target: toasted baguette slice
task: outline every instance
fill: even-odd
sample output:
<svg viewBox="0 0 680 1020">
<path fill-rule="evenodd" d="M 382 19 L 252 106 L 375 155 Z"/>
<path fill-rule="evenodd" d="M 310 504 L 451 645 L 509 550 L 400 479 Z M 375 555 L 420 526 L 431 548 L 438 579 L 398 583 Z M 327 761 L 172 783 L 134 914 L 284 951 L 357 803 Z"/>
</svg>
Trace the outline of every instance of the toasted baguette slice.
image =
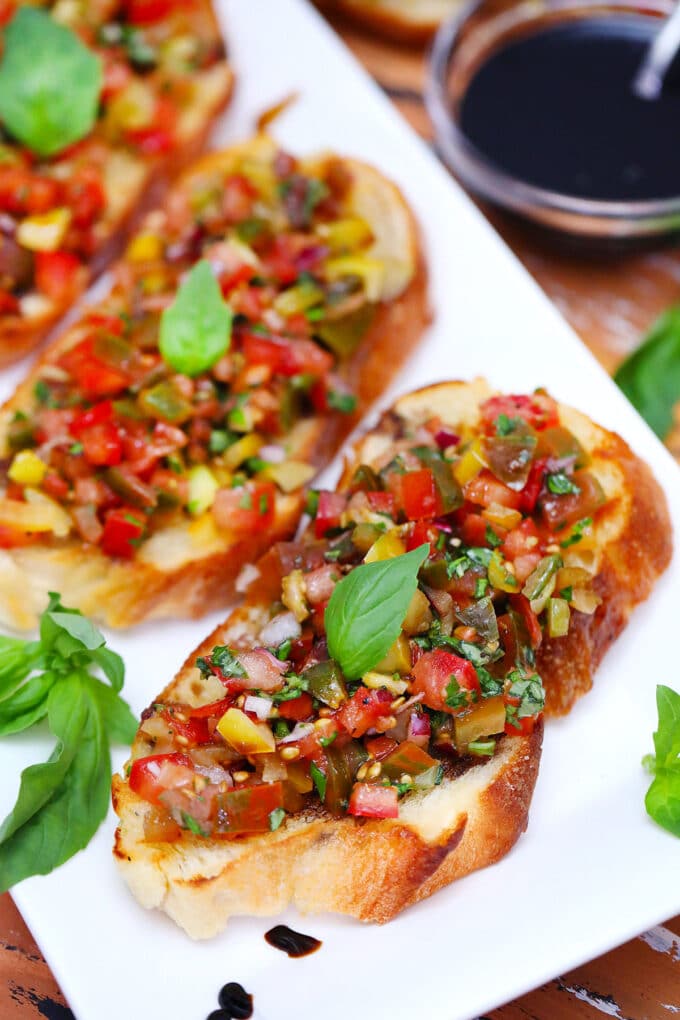
<svg viewBox="0 0 680 1020">
<path fill-rule="evenodd" d="M 594 673 L 608 649 L 625 627 L 634 607 L 648 597 L 655 583 L 668 564 L 672 554 L 672 530 L 665 495 L 649 469 L 620 436 L 601 427 L 573 408 L 558 404 L 559 421 L 575 436 L 591 459 L 588 469 L 600 482 L 607 501 L 595 514 L 592 526 L 580 540 L 559 551 L 566 566 L 583 567 L 593 576 L 592 588 L 602 601 L 593 613 L 573 612 L 568 635 L 554 639 L 544 635 L 536 656 L 536 667 L 545 684 L 547 714 L 566 715 L 576 700 L 591 689 Z M 471 382 L 450 382 L 429 386 L 401 397 L 349 454 L 339 488 L 348 487 L 357 465 L 384 462 L 396 440 L 436 417 L 453 432 L 467 430 L 473 435 L 480 423 L 480 407 L 494 392 L 482 378 Z"/>
<path fill-rule="evenodd" d="M 234 581 L 243 566 L 258 558 L 271 544 L 294 534 L 305 498 L 300 484 L 291 491 L 276 490 L 274 517 L 268 527 L 238 533 L 215 527 L 209 512 L 197 519 L 185 512 L 176 515 L 139 544 L 133 559 L 110 559 L 100 548 L 76 539 L 72 528 L 69 537 L 43 536 L 36 542 L 0 551 L 0 621 L 20 629 L 33 627 L 51 589 L 60 591 L 64 602 L 119 628 L 147 619 L 173 616 L 196 617 L 227 602 L 233 594 Z M 356 420 L 386 386 L 419 337 L 428 320 L 425 270 L 415 222 L 399 189 L 374 168 L 355 160 L 324 156 L 299 162 L 304 171 L 319 173 L 328 165 L 340 163 L 351 177 L 351 188 L 345 204 L 371 226 L 372 241 L 367 252 L 371 263 L 383 268 L 378 291 L 372 295 L 374 315 L 356 350 L 337 367 L 342 385 L 348 386 L 358 398 L 354 414 L 330 409 L 322 413 L 306 413 L 285 437 L 287 458 L 319 467 L 326 463 Z M 38 380 L 52 378 L 58 358 L 80 341 L 90 313 L 119 314 L 129 311 L 134 275 L 155 267 L 123 259 L 116 268 L 118 281 L 112 295 L 52 344 L 0 413 L 0 456 L 7 456 L 8 426 L 17 412 L 30 414 L 36 406 L 35 387 Z M 185 173 L 169 196 L 165 211 L 150 212 L 138 236 L 163 233 L 170 217 L 188 217 L 191 189 L 233 171 L 245 162 L 267 168 L 278 150 L 271 139 L 259 137 L 248 143 L 204 156 Z M 0 525 L 3 502 L 0 497 Z"/>
<path fill-rule="evenodd" d="M 152 46 L 167 47 L 177 38 L 180 46 L 195 39 L 201 51 L 210 55 L 205 64 L 194 69 L 188 79 L 186 72 L 172 70 L 136 75 L 128 69 L 126 74 L 146 88 L 179 95 L 171 141 L 123 137 L 111 126 L 111 114 L 105 111 L 90 135 L 74 149 L 73 155 L 58 157 L 36 167 L 47 177 L 55 176 L 63 185 L 83 169 L 98 169 L 104 197 L 103 207 L 93 220 L 85 251 L 67 241 L 67 253 L 75 252 L 82 264 L 49 288 L 49 294 L 39 289 L 34 276 L 28 286 L 19 280 L 18 307 L 14 312 L 4 307 L 0 317 L 0 368 L 34 349 L 88 285 L 122 250 L 127 233 L 146 210 L 158 203 L 172 178 L 202 152 L 215 118 L 226 106 L 233 90 L 234 74 L 227 60 L 218 23 L 210 0 L 195 0 L 189 13 L 178 10 L 167 27 L 161 19 L 137 29 Z M 68 15 L 71 27 L 88 35 L 115 24 L 117 3 L 99 4 L 96 11 L 75 9 Z M 0 288 L 7 288 L 5 274 L 22 249 L 11 235 L 24 214 L 19 213 L 16 223 L 5 214 L 0 242 Z M 107 59 L 114 50 L 101 44 L 97 51 Z M 106 104 L 113 102 L 113 94 L 106 97 Z M 127 67 L 120 55 L 117 63 Z"/>
<path fill-rule="evenodd" d="M 400 42 L 406 42 L 412 44 L 422 44 L 430 38 L 445 19 L 453 15 L 462 5 L 460 0 L 320 0 L 320 5 L 331 11 L 337 11 L 350 17 L 360 25 Z"/>
<path fill-rule="evenodd" d="M 113 806 L 120 818 L 113 855 L 126 882 L 143 907 L 163 910 L 194 939 L 210 938 L 222 930 L 233 915 L 272 916 L 291 904 L 304 913 L 336 912 L 367 922 L 387 923 L 403 909 L 473 871 L 499 861 L 509 851 L 527 827 L 529 807 L 539 767 L 543 728 L 540 721 L 529 737 L 500 737 L 494 758 L 475 765 L 474 759 L 444 760 L 444 780 L 430 791 L 410 793 L 401 803 L 399 819 L 372 820 L 330 815 L 314 796 L 310 805 L 287 818 L 277 831 L 227 840 L 202 838 L 184 830 L 177 841 L 163 843 L 147 839 L 145 829 L 155 808 L 131 790 L 125 778 L 113 777 Z M 271 614 L 266 606 L 251 602 L 236 611 L 200 646 L 156 701 L 177 701 L 191 705 L 207 704 L 225 693 L 219 682 L 203 680 L 194 664 L 198 655 L 208 655 L 215 645 L 249 647 Z M 140 731 L 132 749 L 132 760 L 154 753 L 146 735 Z"/>
</svg>

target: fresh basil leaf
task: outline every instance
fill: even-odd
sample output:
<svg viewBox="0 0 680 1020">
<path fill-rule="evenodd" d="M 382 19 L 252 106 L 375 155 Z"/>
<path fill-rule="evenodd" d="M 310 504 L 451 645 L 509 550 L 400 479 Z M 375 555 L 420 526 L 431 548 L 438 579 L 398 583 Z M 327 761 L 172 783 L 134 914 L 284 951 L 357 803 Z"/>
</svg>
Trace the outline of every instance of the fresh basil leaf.
<svg viewBox="0 0 680 1020">
<path fill-rule="evenodd" d="M 660 438 L 665 439 L 673 425 L 673 407 L 680 399 L 680 305 L 667 310 L 655 323 L 641 345 L 620 366 L 614 376 L 615 381 L 640 414 Z"/>
<path fill-rule="evenodd" d="M 658 824 L 680 838 L 680 694 L 665 685 L 657 685 L 656 698 L 658 717 L 658 727 L 654 735 L 655 756 L 647 755 L 642 763 L 655 775 L 645 797 L 645 806 L 648 813 Z"/>
<path fill-rule="evenodd" d="M 159 348 L 164 359 L 175 370 L 189 376 L 195 376 L 210 369 L 228 349 L 230 344 L 232 323 L 232 313 L 222 296 L 219 285 L 208 260 L 199 260 L 184 278 L 173 302 L 162 314 L 160 326 Z"/>
<path fill-rule="evenodd" d="M 0 702 L 11 695 L 27 677 L 33 668 L 38 655 L 39 648 L 36 643 L 18 639 L 0 636 Z"/>
<path fill-rule="evenodd" d="M 59 628 L 64 631 L 88 650 L 92 651 L 101 648 L 105 642 L 103 635 L 87 618 L 78 613 L 59 611 L 53 611 L 48 614 L 52 622 Z"/>
<path fill-rule="evenodd" d="M 355 568 L 336 585 L 325 612 L 325 624 L 330 655 L 337 661 L 346 677 L 351 680 L 358 678 L 371 669 L 382 659 L 398 636 L 407 611 L 416 589 L 418 572 L 430 551 L 429 543 L 425 543 L 410 552 L 387 560 L 362 564 Z"/>
<path fill-rule="evenodd" d="M 118 696 L 116 690 L 93 678 L 88 677 L 90 689 L 93 697 L 97 700 L 109 739 L 114 742 L 124 745 L 130 745 L 134 739 L 137 729 L 137 720 L 126 702 Z"/>
<path fill-rule="evenodd" d="M 645 806 L 648 813 L 658 824 L 680 838 L 680 769 L 657 768 L 655 777 L 647 792 L 645 799 Z"/>
<path fill-rule="evenodd" d="M 3 55 L 0 64 L 0 119 L 11 134 L 40 156 L 51 156 L 86 136 L 96 122 L 103 76 L 101 60 L 85 46 L 73 30 L 55 22 L 47 12 L 24 6 L 18 9 L 5 29 Z"/>
<path fill-rule="evenodd" d="M 57 746 L 47 763 L 31 766 L 23 772 L 17 803 L 0 828 L 0 891 L 4 891 L 30 875 L 48 873 L 86 846 L 107 813 L 111 774 L 110 754 L 100 707 L 83 676 L 76 674 L 59 681 L 51 690 L 48 701 L 49 726 L 57 738 Z"/>
<path fill-rule="evenodd" d="M 657 685 L 656 699 L 659 723 L 658 728 L 654 735 L 654 741 L 657 764 L 662 767 L 672 767 L 676 764 L 680 771 L 680 695 L 669 687 L 662 685 Z"/>
<path fill-rule="evenodd" d="M 48 710 L 48 695 L 56 680 L 54 674 L 47 672 L 32 677 L 17 690 L 11 697 L 0 702 L 0 736 L 5 736 L 23 731 L 44 718 Z"/>
<path fill-rule="evenodd" d="M 120 692 L 124 684 L 125 670 L 124 662 L 120 655 L 105 647 L 95 649 L 91 652 L 90 657 L 93 663 L 99 667 L 110 682 L 111 686 L 116 693 Z M 130 741 L 124 741 L 125 744 Z"/>
</svg>

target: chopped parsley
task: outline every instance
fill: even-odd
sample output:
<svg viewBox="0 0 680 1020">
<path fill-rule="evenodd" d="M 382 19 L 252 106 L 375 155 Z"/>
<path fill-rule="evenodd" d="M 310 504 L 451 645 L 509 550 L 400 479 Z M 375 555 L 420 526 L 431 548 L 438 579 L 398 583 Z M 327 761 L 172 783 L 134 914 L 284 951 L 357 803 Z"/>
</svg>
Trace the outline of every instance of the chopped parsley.
<svg viewBox="0 0 680 1020">
<path fill-rule="evenodd" d="M 185 811 L 181 811 L 181 816 L 184 827 L 196 835 L 203 837 L 207 837 L 208 833 L 201 826 L 196 819 Z"/>
<path fill-rule="evenodd" d="M 324 801 L 325 797 L 327 782 L 327 777 L 314 761 L 310 766 L 310 774 L 318 794 L 321 801 Z"/>
<path fill-rule="evenodd" d="M 560 543 L 561 548 L 567 548 L 574 544 L 578 543 L 583 538 L 583 531 L 593 523 L 592 518 L 586 517 L 576 522 L 573 527 L 571 533 L 567 538 L 563 539 Z"/>
<path fill-rule="evenodd" d="M 547 487 L 550 492 L 557 495 L 573 494 L 578 495 L 581 491 L 579 486 L 563 472 L 558 472 L 547 475 Z"/>
<path fill-rule="evenodd" d="M 204 677 L 214 674 L 215 670 L 219 670 L 224 676 L 229 677 L 245 678 L 247 673 L 234 654 L 228 646 L 216 646 L 208 658 L 200 657 L 196 660 L 196 665 L 202 673 Z"/>
</svg>

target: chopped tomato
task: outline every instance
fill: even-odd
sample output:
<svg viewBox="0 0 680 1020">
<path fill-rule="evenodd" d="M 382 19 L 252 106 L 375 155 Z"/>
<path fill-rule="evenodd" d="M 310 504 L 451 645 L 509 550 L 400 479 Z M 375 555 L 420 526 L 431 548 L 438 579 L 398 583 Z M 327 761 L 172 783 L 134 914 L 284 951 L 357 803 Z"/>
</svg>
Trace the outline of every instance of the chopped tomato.
<svg viewBox="0 0 680 1020">
<path fill-rule="evenodd" d="M 430 554 L 432 551 L 433 545 L 436 541 L 438 536 L 438 531 L 433 525 L 425 521 L 417 521 L 414 525 L 410 535 L 407 540 L 407 551 L 410 551 L 426 543 L 430 544 Z"/>
<path fill-rule="evenodd" d="M 283 787 L 281 781 L 240 788 L 219 796 L 220 808 L 225 811 L 228 819 L 227 833 L 269 831 L 271 812 L 283 806 Z"/>
<path fill-rule="evenodd" d="M 370 728 L 374 727 L 379 718 L 390 715 L 390 707 L 393 697 L 390 692 L 383 688 L 376 690 L 369 689 L 361 685 L 349 700 L 344 703 L 335 716 L 343 727 L 355 738 L 363 736 Z"/>
<path fill-rule="evenodd" d="M 282 702 L 278 705 L 278 711 L 279 717 L 290 720 L 301 721 L 310 717 L 313 712 L 313 704 L 311 696 L 307 693 L 303 693 L 297 698 Z"/>
<path fill-rule="evenodd" d="M 191 719 L 197 719 L 220 718 L 231 706 L 233 701 L 233 697 L 227 697 L 217 701 L 191 709 Z"/>
<path fill-rule="evenodd" d="M 243 263 L 231 271 L 227 271 L 220 275 L 219 279 L 220 287 L 224 296 L 227 297 L 233 289 L 242 283 L 247 283 L 256 275 L 256 271 L 253 266 Z"/>
<path fill-rule="evenodd" d="M 177 109 L 170 99 L 161 95 L 157 99 L 153 119 L 153 126 L 127 131 L 126 135 L 129 141 L 137 147 L 143 154 L 151 156 L 158 155 L 169 152 L 173 147 L 175 140 L 175 131 L 177 116 Z"/>
<path fill-rule="evenodd" d="M 46 296 L 60 301 L 73 295 L 78 287 L 78 275 L 82 265 L 79 259 L 73 253 L 66 251 L 57 251 L 53 252 L 35 252 L 35 279 L 37 289 Z"/>
<path fill-rule="evenodd" d="M 103 422 L 80 430 L 79 437 L 83 447 L 84 456 L 91 465 L 98 466 L 114 466 L 120 463 L 123 457 L 123 444 L 116 426 L 111 422 Z"/>
<path fill-rule="evenodd" d="M 467 660 L 443 649 L 436 649 L 422 655 L 413 668 L 414 681 L 411 688 L 412 695 L 424 693 L 424 704 L 433 709 L 448 712 L 454 714 L 467 706 L 480 692 L 480 682 L 474 666 Z M 462 704 L 454 706 L 447 705 L 447 689 L 453 680 L 457 682 L 459 689 L 469 693 Z"/>
<path fill-rule="evenodd" d="M 124 7 L 126 18 L 130 24 L 140 26 L 152 25 L 167 18 L 177 4 L 177 0 L 126 0 Z"/>
<path fill-rule="evenodd" d="M 8 525 L 0 524 L 0 549 L 8 549 L 27 545 L 36 540 L 38 536 L 25 533 Z"/>
<path fill-rule="evenodd" d="M 506 720 L 504 732 L 508 735 L 513 736 L 522 735 L 526 736 L 532 733 L 538 720 L 538 716 L 529 716 L 518 718 L 511 720 Z"/>
<path fill-rule="evenodd" d="M 112 396 L 119 393 L 126 388 L 130 381 L 129 375 L 122 367 L 106 362 L 98 356 L 94 348 L 95 338 L 90 336 L 64 353 L 59 360 L 59 364 L 67 371 L 86 398 Z"/>
<path fill-rule="evenodd" d="M 546 394 L 536 393 L 532 395 L 500 395 L 492 397 L 482 404 L 480 411 L 483 425 L 487 428 L 492 428 L 500 415 L 505 415 L 509 418 L 520 418 L 533 428 L 539 431 L 559 424 L 559 420 L 556 402 Z"/>
<path fill-rule="evenodd" d="M 193 782 L 194 772 L 191 760 L 185 753 L 170 753 L 149 756 L 138 759 L 132 763 L 129 775 L 129 786 L 132 791 L 151 803 L 161 804 L 160 796 L 169 789 L 186 786 Z"/>
<path fill-rule="evenodd" d="M 323 490 L 318 493 L 318 505 L 315 520 L 315 537 L 320 538 L 325 536 L 329 530 L 339 528 L 341 524 L 341 516 L 347 506 L 347 497 L 343 493 L 339 493 Z"/>
<path fill-rule="evenodd" d="M 397 505 L 401 507 L 409 520 L 418 520 L 432 518 L 439 512 L 440 504 L 433 474 L 429 468 L 423 468 L 415 471 L 410 471 L 404 474 L 391 473 L 388 477 L 387 482 L 389 490 L 394 494 Z"/>
<path fill-rule="evenodd" d="M 510 603 L 515 610 L 520 614 L 525 624 L 528 633 L 531 646 L 534 649 L 538 649 L 542 641 L 542 632 L 540 624 L 536 615 L 531 608 L 529 600 L 522 594 L 510 595 Z"/>
<path fill-rule="evenodd" d="M 540 550 L 539 533 L 535 523 L 531 518 L 526 518 L 505 536 L 501 549 L 505 559 L 514 560 L 518 557 Z"/>
<path fill-rule="evenodd" d="M 58 501 L 66 500 L 69 492 L 69 485 L 56 471 L 48 471 L 45 475 L 41 484 L 41 488 L 45 493 Z"/>
<path fill-rule="evenodd" d="M 355 816 L 381 819 L 399 817 L 397 788 L 390 786 L 380 786 L 367 783 L 355 783 L 349 800 L 348 813 Z"/>
<path fill-rule="evenodd" d="M 210 733 L 207 717 L 196 716 L 192 711 L 191 718 L 178 718 L 177 713 L 167 708 L 162 711 L 161 716 L 167 722 L 168 727 L 183 746 L 190 747 L 210 742 Z"/>
<path fill-rule="evenodd" d="M 532 462 L 527 482 L 524 487 L 520 492 L 520 509 L 528 513 L 533 512 L 543 486 L 546 470 L 547 458 L 538 458 Z"/>
<path fill-rule="evenodd" d="M 461 536 L 463 540 L 467 545 L 475 547 L 483 547 L 488 546 L 487 531 L 487 521 L 477 512 L 468 512 L 464 517 L 461 526 Z"/>
<path fill-rule="evenodd" d="M 382 735 L 375 737 L 369 738 L 365 740 L 365 747 L 371 757 L 376 760 L 380 761 L 387 757 L 398 746 L 396 741 L 392 738 Z"/>
<path fill-rule="evenodd" d="M 267 275 L 272 277 L 283 285 L 292 283 L 297 279 L 298 271 L 296 260 L 298 252 L 293 239 L 288 234 L 279 234 L 274 239 L 263 261 Z"/>
<path fill-rule="evenodd" d="M 496 504 L 513 509 L 518 509 L 521 502 L 520 493 L 513 490 L 496 478 L 488 471 L 484 470 L 465 485 L 464 490 L 465 497 L 469 502 L 486 507 Z"/>
<path fill-rule="evenodd" d="M 145 529 L 145 520 L 138 510 L 123 507 L 109 511 L 106 517 L 101 544 L 104 552 L 107 556 L 129 559 L 134 556 L 136 544 L 141 538 Z"/>
<path fill-rule="evenodd" d="M 369 491 L 366 495 L 369 507 L 373 512 L 384 514 L 393 515 L 395 510 L 395 505 L 393 493 L 378 491 L 373 492 Z"/>
<path fill-rule="evenodd" d="M 20 307 L 18 299 L 8 291 L 0 288 L 0 314 L 15 314 L 19 311 Z"/>
<path fill-rule="evenodd" d="M 134 72 L 126 61 L 106 52 L 103 56 L 103 82 L 101 94 L 101 98 L 104 102 L 110 99 L 125 88 L 134 77 Z"/>
<path fill-rule="evenodd" d="M 111 400 L 106 400 L 100 402 L 89 408 L 77 414 L 70 426 L 70 430 L 73 435 L 77 437 L 85 430 L 97 425 L 111 421 L 113 417 L 113 406 Z"/>
<path fill-rule="evenodd" d="M 573 476 L 573 483 L 578 487 L 578 492 L 559 495 L 546 492 L 541 498 L 540 504 L 543 517 L 553 531 L 557 531 L 586 517 L 591 517 L 605 501 L 605 496 L 602 488 L 596 477 L 587 471 L 576 471 Z"/>
<path fill-rule="evenodd" d="M 213 515 L 219 528 L 242 534 L 257 530 L 266 530 L 274 522 L 275 512 L 276 488 L 272 482 L 249 481 L 244 485 L 229 489 L 225 488 L 218 490 L 212 509 Z"/>
<path fill-rule="evenodd" d="M 240 223 L 249 218 L 253 215 L 253 203 L 257 196 L 257 190 L 251 181 L 246 177 L 240 174 L 232 174 L 227 177 L 222 186 L 222 210 L 227 220 L 231 223 Z"/>
<path fill-rule="evenodd" d="M 290 339 L 278 337 L 264 337 L 248 331 L 242 334 L 242 351 L 248 364 L 262 364 L 268 366 L 272 372 L 289 377 L 300 374 L 308 374 L 316 376 L 323 376 L 332 369 L 334 361 L 333 356 L 311 340 L 303 339 Z"/>
<path fill-rule="evenodd" d="M 60 186 L 56 180 L 35 174 L 28 168 L 13 164 L 3 166 L 0 170 L 0 208 L 15 215 L 30 214 L 39 214 L 47 212 L 59 204 Z"/>
<path fill-rule="evenodd" d="M 84 166 L 77 169 L 65 185 L 65 200 L 71 209 L 74 226 L 81 228 L 89 227 L 100 215 L 106 206 L 106 196 L 100 172 L 96 168 L 89 166 Z"/>
</svg>

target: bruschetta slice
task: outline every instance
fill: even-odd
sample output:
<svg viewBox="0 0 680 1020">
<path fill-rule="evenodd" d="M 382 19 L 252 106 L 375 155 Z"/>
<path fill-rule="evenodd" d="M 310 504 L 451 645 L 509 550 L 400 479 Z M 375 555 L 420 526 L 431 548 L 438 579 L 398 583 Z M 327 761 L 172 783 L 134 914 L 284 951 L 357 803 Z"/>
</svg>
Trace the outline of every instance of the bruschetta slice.
<svg viewBox="0 0 680 1020">
<path fill-rule="evenodd" d="M 67 603 L 116 627 L 163 616 L 196 616 L 226 603 L 242 565 L 255 561 L 273 542 L 293 535 L 304 504 L 304 487 L 333 453 L 358 416 L 383 389 L 418 338 L 427 320 L 425 277 L 414 220 L 398 189 L 370 165 L 332 155 L 300 160 L 281 150 L 269 137 L 262 137 L 201 159 L 179 180 L 162 209 L 150 213 L 115 269 L 116 285 L 101 305 L 89 310 L 48 350 L 0 414 L 0 620 L 15 627 L 32 627 L 50 589 L 59 590 Z"/>
<path fill-rule="evenodd" d="M 275 545 L 251 573 L 247 600 L 200 646 L 144 715 L 124 778 L 114 778 L 113 799 L 120 820 L 113 853 L 129 886 L 145 907 L 163 909 L 194 938 L 211 937 L 235 914 L 275 915 L 291 903 L 304 912 L 333 911 L 380 923 L 453 881 L 504 856 L 525 828 L 539 763 L 544 709 L 559 715 L 588 689 L 599 660 L 669 560 L 672 542 L 664 495 L 648 470 L 621 439 L 540 391 L 530 395 L 500 395 L 480 380 L 438 384 L 401 398 L 351 452 L 338 490 L 318 492 L 312 522 L 299 541 Z"/>
<path fill-rule="evenodd" d="M 58 2 L 50 6 L 50 16 L 72 39 L 79 40 L 100 62 L 101 92 L 95 124 L 85 136 L 49 155 L 36 152 L 4 130 L 0 150 L 0 366 L 34 348 L 88 284 L 123 247 L 125 233 L 142 207 L 149 208 L 161 195 L 170 176 L 201 152 L 216 115 L 225 107 L 232 89 L 233 76 L 210 0 L 99 0 L 91 3 Z M 14 16 L 28 5 L 10 0 L 1 5 L 0 22 L 9 33 Z M 50 60 L 51 41 L 33 59 Z M 48 12 L 32 10 L 33 17 L 48 19 Z M 69 91 L 78 90 L 78 81 L 69 83 Z"/>
<path fill-rule="evenodd" d="M 397 41 L 412 44 L 423 44 L 432 36 L 442 22 L 451 16 L 463 6 L 461 0 L 320 0 L 320 5 L 323 9 L 340 12 L 366 28 Z"/>
</svg>

